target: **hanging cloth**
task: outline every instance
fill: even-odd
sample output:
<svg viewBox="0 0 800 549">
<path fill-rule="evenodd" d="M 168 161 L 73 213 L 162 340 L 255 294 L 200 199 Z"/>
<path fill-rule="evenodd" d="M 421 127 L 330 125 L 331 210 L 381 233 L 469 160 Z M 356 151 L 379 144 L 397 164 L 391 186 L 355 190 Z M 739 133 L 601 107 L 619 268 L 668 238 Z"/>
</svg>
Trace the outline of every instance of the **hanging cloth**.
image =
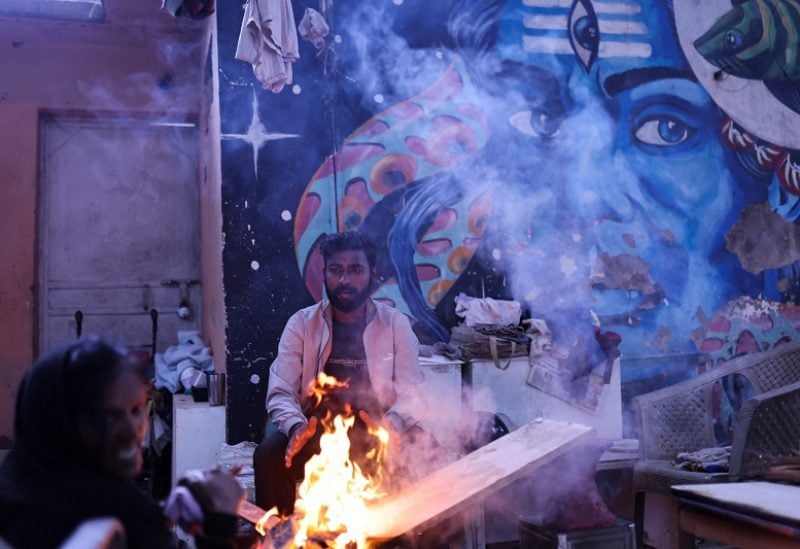
<svg viewBox="0 0 800 549">
<path fill-rule="evenodd" d="M 322 49 L 325 45 L 325 40 L 329 33 L 330 29 L 324 17 L 318 12 L 312 8 L 306 8 L 304 15 L 298 26 L 298 31 L 302 39 L 308 41 L 317 49 Z"/>
<path fill-rule="evenodd" d="M 162 10 L 166 11 L 176 17 L 185 17 L 193 19 L 202 19 L 209 16 L 214 13 L 214 0 L 162 0 Z"/>
<path fill-rule="evenodd" d="M 278 94 L 285 85 L 292 83 L 292 63 L 299 58 L 298 40 L 291 0 L 249 0 L 245 6 L 245 11 L 236 52 L 235 58 L 252 64 L 254 73 L 265 89 Z"/>
</svg>

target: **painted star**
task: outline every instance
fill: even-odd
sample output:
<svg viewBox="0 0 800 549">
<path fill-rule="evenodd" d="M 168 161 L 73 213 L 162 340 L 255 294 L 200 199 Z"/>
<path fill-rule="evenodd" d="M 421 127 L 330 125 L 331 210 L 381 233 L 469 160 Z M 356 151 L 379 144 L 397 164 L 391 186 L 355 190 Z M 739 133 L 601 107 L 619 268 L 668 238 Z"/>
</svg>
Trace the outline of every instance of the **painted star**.
<svg viewBox="0 0 800 549">
<path fill-rule="evenodd" d="M 299 134 L 292 134 L 272 132 L 268 132 L 259 118 L 259 108 L 257 95 L 254 88 L 253 93 L 252 115 L 251 122 L 245 134 L 222 134 L 222 139 L 239 139 L 250 144 L 253 150 L 254 171 L 257 179 L 258 175 L 257 164 L 258 154 L 261 148 L 269 141 L 299 137 Z"/>
</svg>

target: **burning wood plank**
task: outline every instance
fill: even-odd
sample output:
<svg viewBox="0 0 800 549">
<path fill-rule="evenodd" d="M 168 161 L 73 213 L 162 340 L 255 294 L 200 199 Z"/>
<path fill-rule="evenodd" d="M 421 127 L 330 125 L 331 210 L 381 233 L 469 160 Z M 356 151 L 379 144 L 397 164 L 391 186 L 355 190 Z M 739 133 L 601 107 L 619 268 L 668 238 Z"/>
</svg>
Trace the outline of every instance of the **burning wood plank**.
<svg viewBox="0 0 800 549">
<path fill-rule="evenodd" d="M 423 478 L 394 495 L 381 499 L 368 507 L 368 537 L 375 540 L 394 538 L 452 515 L 462 510 L 510 484 L 515 480 L 550 462 L 594 436 L 594 429 L 585 425 L 549 420 L 540 420 L 528 424 Z"/>
<path fill-rule="evenodd" d="M 281 520 L 277 513 L 269 513 L 262 508 L 246 500 L 244 500 L 240 506 L 237 514 L 241 518 L 255 525 L 259 525 L 260 530 L 267 531 L 277 525 Z"/>
</svg>

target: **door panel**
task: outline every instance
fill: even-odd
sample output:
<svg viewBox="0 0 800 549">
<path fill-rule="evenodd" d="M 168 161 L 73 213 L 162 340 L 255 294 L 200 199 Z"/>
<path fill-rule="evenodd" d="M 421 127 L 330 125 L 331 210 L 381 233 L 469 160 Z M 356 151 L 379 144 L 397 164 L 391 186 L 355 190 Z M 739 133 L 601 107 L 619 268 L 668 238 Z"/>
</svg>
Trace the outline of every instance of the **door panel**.
<svg viewBox="0 0 800 549">
<path fill-rule="evenodd" d="M 139 119 L 107 119 L 42 116 L 41 183 L 39 208 L 40 346 L 42 350 L 77 336 L 76 311 L 82 314 L 82 334 L 98 334 L 130 347 L 151 345 L 153 322 L 150 310 L 158 311 L 158 349 L 175 344 L 178 330 L 198 329 L 200 316 L 199 203 L 197 173 L 197 134 L 194 126 L 161 124 Z M 188 301 L 193 313 L 189 319 L 180 319 L 176 313 L 180 301 Z"/>
</svg>

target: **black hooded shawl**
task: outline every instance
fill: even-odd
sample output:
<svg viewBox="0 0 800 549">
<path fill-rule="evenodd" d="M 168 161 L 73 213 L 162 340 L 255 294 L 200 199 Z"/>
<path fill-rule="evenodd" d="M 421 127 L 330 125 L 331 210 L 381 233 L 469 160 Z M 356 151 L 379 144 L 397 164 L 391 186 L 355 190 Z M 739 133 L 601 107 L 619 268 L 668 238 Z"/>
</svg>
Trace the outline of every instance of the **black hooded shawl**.
<svg viewBox="0 0 800 549">
<path fill-rule="evenodd" d="M 117 518 L 124 525 L 129 549 L 175 547 L 176 541 L 159 506 L 132 483 L 105 474 L 90 466 L 86 451 L 82 448 L 73 411 L 67 393 L 70 355 L 78 346 L 74 345 L 64 350 L 53 352 L 39 360 L 23 379 L 17 395 L 15 418 L 15 444 L 0 468 L 0 538 L 18 549 L 52 548 L 61 544 L 82 521 L 95 517 L 108 516 Z"/>
</svg>

